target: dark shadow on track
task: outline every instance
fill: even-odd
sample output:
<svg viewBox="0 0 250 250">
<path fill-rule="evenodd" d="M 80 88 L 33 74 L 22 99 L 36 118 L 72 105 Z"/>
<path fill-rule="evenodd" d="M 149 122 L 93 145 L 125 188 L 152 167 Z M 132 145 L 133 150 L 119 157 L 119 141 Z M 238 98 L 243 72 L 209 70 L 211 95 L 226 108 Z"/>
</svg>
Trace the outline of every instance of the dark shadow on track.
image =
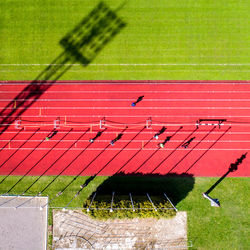
<svg viewBox="0 0 250 250">
<path fill-rule="evenodd" d="M 234 172 L 238 170 L 238 167 L 246 157 L 248 152 L 244 153 L 246 154 L 241 155 L 241 157 L 237 159 L 237 160 L 235 163 L 231 163 L 229 168 L 227 172 L 214 184 L 204 193 L 208 195 L 215 187 L 216 189 L 216 187 L 219 183 L 223 181 L 223 180 L 229 173 Z"/>
<path fill-rule="evenodd" d="M 161 148 L 162 147 L 158 147 L 143 163 L 133 172 L 138 172 L 139 169 L 141 169 L 141 167 L 147 163 Z M 181 127 L 176 131 L 172 134 L 173 135 L 167 137 L 163 143 L 159 143 L 161 144 L 165 144 L 164 145 L 169 141 L 170 141 L 172 137 L 178 133 L 183 127 Z"/>
<path fill-rule="evenodd" d="M 77 160 L 87 149 L 91 144 L 90 142 L 75 158 L 74 156 L 74 159 L 63 168 L 58 175 L 56 175 L 54 179 L 44 187 L 40 193 L 39 194 L 45 191 L 55 180 L 61 176 L 63 172 L 64 172 L 71 166 L 73 162 Z M 72 146 L 84 136 L 89 130 L 88 128 L 77 140 L 77 141 L 72 144 Z M 71 147 L 66 151 L 64 153 L 68 151 Z M 50 167 L 55 164 L 53 163 Z M 58 157 L 61 158 L 61 157 L 62 156 Z M 56 162 L 58 160 L 57 158 Z"/>
<path fill-rule="evenodd" d="M 181 158 L 168 172 L 169 173 L 174 169 L 188 156 L 201 142 L 208 136 L 213 132 L 216 127 L 215 125 L 206 135 L 205 133 L 205 136 L 197 143 Z"/>
<path fill-rule="evenodd" d="M 176 152 L 177 149 L 182 146 L 184 142 L 190 138 L 198 129 L 197 127 L 196 129 L 191 132 L 191 134 L 190 134 L 176 147 L 173 151 L 168 154 L 168 156 L 163 159 L 151 172 L 152 175 L 166 160 L 175 152 Z"/>
<path fill-rule="evenodd" d="M 213 146 L 227 133 L 231 128 L 230 126 L 228 129 L 221 134 L 218 138 L 218 139 L 215 140 L 204 153 L 200 156 L 198 158 L 184 173 L 186 173 L 200 160 Z"/>
<path fill-rule="evenodd" d="M 126 23 L 119 18 L 115 11 L 110 9 L 104 2 L 100 2 L 74 29 L 61 39 L 60 43 L 65 50 L 47 67 L 27 86 L 4 108 L 0 111 L 0 117 L 4 117 L 0 121 L 0 135 L 19 117 L 47 90 L 66 72 L 67 72 L 74 63 L 77 62 L 81 63 L 85 67 L 94 60 L 94 59 L 106 45 L 109 42 L 126 26 Z"/>
<path fill-rule="evenodd" d="M 23 128 L 22 128 L 18 131 L 17 132 L 4 146 L 0 149 L 0 152 L 6 147 L 10 144 L 8 143 L 12 143 L 10 142 L 13 141 L 15 138 L 16 137 L 20 134 L 19 133 L 23 131 Z"/>
<path fill-rule="evenodd" d="M 6 177 L 5 175 L 5 177 L 0 183 L 0 184 L 15 171 L 29 156 L 44 142 L 44 139 L 40 141 L 36 146 L 37 147 L 35 147 L 23 158 L 24 159 L 20 161 L 15 168 L 10 171 Z M 25 177 L 23 176 L 6 192 L 8 193 Z"/>
<path fill-rule="evenodd" d="M 4 166 L 4 164 L 10 160 L 28 141 L 29 143 L 29 140 L 40 130 L 39 127 L 36 131 L 31 134 L 29 138 L 22 143 L 10 156 L 0 165 L 0 168 Z M 0 183 L 2 183 L 1 181 Z"/>
<path fill-rule="evenodd" d="M 143 131 L 146 127 L 144 127 L 120 150 L 105 164 L 101 167 L 95 175 L 91 176 L 81 185 L 79 190 L 73 197 L 66 206 L 68 206 L 82 191 L 91 181 L 95 179 L 95 177 L 99 175 L 117 156 Z M 108 144 L 95 158 L 91 160 L 91 162 L 86 165 L 68 184 L 53 198 L 52 199 L 50 202 L 52 201 L 59 196 L 62 195 L 65 190 L 91 165 L 100 155 L 106 151 L 106 149 L 112 144 Z M 118 138 L 120 134 L 122 137 L 123 133 L 127 130 L 127 127 L 125 127 L 118 136 Z M 47 190 L 48 185 L 41 191 L 42 193 L 46 188 Z M 55 177 L 55 178 L 56 179 L 58 176 Z"/>
<path fill-rule="evenodd" d="M 58 141 L 55 145 L 48 150 L 36 163 L 23 175 L 15 184 L 15 186 L 19 183 L 34 169 L 48 154 L 63 140 L 72 130 L 72 129 L 67 132 L 69 133 L 67 133 L 59 140 Z M 26 193 L 27 189 L 23 192 L 23 194 Z M 13 189 L 11 188 L 9 191 L 10 191 Z M 6 178 L 10 175 L 9 173 L 8 176 Z"/>
<path fill-rule="evenodd" d="M 237 159 L 235 163 L 231 163 L 229 168 L 227 172 L 211 186 L 207 191 L 202 194 L 204 198 L 208 199 L 211 203 L 211 206 L 220 207 L 220 203 L 218 199 L 216 198 L 212 198 L 208 195 L 226 178 L 226 177 L 229 173 L 234 172 L 238 170 L 238 167 L 243 161 L 246 157 L 248 153 L 247 151 L 245 154 L 241 155 L 241 157 Z"/>
</svg>

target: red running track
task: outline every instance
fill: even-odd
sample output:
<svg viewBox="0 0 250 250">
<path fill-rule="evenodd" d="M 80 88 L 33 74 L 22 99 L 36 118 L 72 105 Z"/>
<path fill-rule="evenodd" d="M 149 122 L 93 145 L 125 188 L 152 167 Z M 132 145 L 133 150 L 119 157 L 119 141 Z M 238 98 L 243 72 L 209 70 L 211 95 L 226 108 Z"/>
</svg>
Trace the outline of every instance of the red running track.
<svg viewBox="0 0 250 250">
<path fill-rule="evenodd" d="M 94 83 L 81 83 L 56 83 L 45 92 L 19 117 L 15 117 L 20 124 L 11 124 L 5 132 L 0 135 L 0 175 L 12 174 L 17 175 L 39 175 L 43 174 L 48 175 L 78 175 L 81 171 L 81 175 L 112 175 L 119 172 L 151 174 L 185 173 L 197 176 L 221 176 L 227 171 L 230 164 L 235 162 L 241 155 L 250 151 L 250 85 L 246 83 L 172 83 L 155 82 L 146 83 L 138 82 Z M 3 110 L 29 83 L 5 83 L 0 85 L 0 106 Z M 250 176 L 250 153 L 237 170 L 228 176 Z M 55 122 L 59 124 L 58 133 L 48 141 L 43 139 L 53 130 Z M 0 119 L 3 120 L 8 112 L 18 107 L 18 103 L 31 101 L 24 98 L 15 102 Z M 196 126 L 196 121 L 200 119 L 215 119 L 207 125 Z M 165 125 L 167 129 L 157 140 L 151 138 Z M 98 131 L 105 131 L 93 144 L 89 143 L 89 139 L 94 137 Z M 112 146 L 109 142 L 116 137 L 122 130 L 123 137 Z M 158 143 L 164 141 L 167 136 L 172 136 L 163 149 L 159 149 Z M 144 99 L 133 108 L 130 104 L 144 94 Z M 196 137 L 186 149 L 180 146 L 192 137 Z M 226 119 L 220 127 L 216 124 L 222 119 Z"/>
</svg>

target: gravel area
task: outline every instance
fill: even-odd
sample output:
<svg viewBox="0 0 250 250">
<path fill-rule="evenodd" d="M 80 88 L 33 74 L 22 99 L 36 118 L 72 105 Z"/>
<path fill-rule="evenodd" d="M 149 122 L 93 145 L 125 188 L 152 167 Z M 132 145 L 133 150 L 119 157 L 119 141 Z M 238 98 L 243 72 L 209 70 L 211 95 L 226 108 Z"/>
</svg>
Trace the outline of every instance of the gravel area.
<svg viewBox="0 0 250 250">
<path fill-rule="evenodd" d="M 186 212 L 178 212 L 176 216 L 170 219 L 157 219 L 153 218 L 143 219 L 120 219 L 104 221 L 95 220 L 84 214 L 79 210 L 54 210 L 53 217 L 53 249 L 61 250 L 78 249 L 138 249 L 171 249 L 175 248 L 182 249 L 187 249 L 187 216 Z"/>
</svg>

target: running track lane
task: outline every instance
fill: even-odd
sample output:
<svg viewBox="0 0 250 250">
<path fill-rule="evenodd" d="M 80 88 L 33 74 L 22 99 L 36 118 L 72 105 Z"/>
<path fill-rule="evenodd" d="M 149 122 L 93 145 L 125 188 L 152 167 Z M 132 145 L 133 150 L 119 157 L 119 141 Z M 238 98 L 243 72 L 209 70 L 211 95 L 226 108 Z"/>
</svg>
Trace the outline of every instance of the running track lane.
<svg viewBox="0 0 250 250">
<path fill-rule="evenodd" d="M 89 164 L 82 175 L 94 175 L 106 165 L 99 175 L 114 175 L 118 170 L 128 173 L 139 172 L 145 174 L 187 173 L 196 176 L 221 176 L 227 171 L 230 164 L 234 162 L 243 154 L 250 151 L 250 85 L 246 83 L 237 84 L 231 83 L 177 83 L 165 84 L 161 82 L 153 83 L 132 82 L 96 83 L 57 83 L 50 88 L 27 110 L 22 114 L 21 121 L 22 132 L 12 124 L 0 137 L 0 174 L 5 175 L 15 169 L 11 174 L 22 175 L 31 170 L 28 175 L 39 175 L 52 165 L 46 175 L 57 175 L 68 165 L 70 166 L 61 174 L 66 175 L 76 175 Z M 24 89 L 27 83 L 13 84 L 5 83 L 0 86 L 0 104 L 1 110 L 10 102 Z M 236 172 L 230 174 L 230 176 L 250 176 L 250 152 Z M 43 140 L 52 131 L 56 119 L 60 119 L 60 127 L 57 134 L 49 141 Z M 74 161 L 75 157 L 89 145 L 89 139 L 94 137 L 98 131 L 106 128 L 105 132 Z M 198 119 L 214 119 L 210 125 L 202 125 L 197 129 L 195 124 Z M 112 146 L 106 147 L 123 129 L 128 126 L 121 139 Z M 163 125 L 168 128 L 157 140 L 152 138 L 156 132 L 160 130 Z M 191 137 L 196 137 L 187 149 L 179 146 Z M 167 136 L 172 136 L 163 149 L 158 149 L 158 143 L 164 141 Z M 130 104 L 143 94 L 144 99 L 133 108 Z M 216 126 L 218 119 L 227 119 L 221 127 Z M 144 126 L 148 126 L 134 140 L 131 140 Z M 30 136 L 39 128 L 35 135 Z M 105 147 L 104 153 L 99 154 Z"/>
</svg>

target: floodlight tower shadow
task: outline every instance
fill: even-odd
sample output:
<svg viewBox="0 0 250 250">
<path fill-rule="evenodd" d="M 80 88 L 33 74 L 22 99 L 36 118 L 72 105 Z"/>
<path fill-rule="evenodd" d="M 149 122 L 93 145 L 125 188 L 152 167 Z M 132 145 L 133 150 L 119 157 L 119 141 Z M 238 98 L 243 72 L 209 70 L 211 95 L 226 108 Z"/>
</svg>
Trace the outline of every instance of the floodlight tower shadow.
<svg viewBox="0 0 250 250">
<path fill-rule="evenodd" d="M 248 153 L 247 151 L 244 155 L 243 153 L 240 158 L 239 157 L 235 163 L 231 163 L 229 169 L 228 167 L 228 171 L 209 188 L 206 192 L 202 193 L 203 197 L 207 199 L 211 202 L 211 206 L 213 206 L 220 207 L 220 203 L 218 199 L 211 198 L 209 195 L 218 185 L 220 183 L 224 180 L 229 173 L 234 172 L 238 170 L 238 167 L 243 161 L 246 157 Z"/>
<path fill-rule="evenodd" d="M 126 26 L 126 23 L 116 14 L 117 10 L 111 10 L 105 3 L 100 2 L 74 29 L 61 39 L 60 44 L 64 49 L 62 53 L 52 61 L 52 63 L 47 67 L 27 86 L 10 102 L 0 112 L 0 135 L 6 131 L 11 124 L 19 117 L 46 91 L 65 73 L 68 71 L 75 62 L 79 62 L 82 66 L 86 66 L 93 61 L 98 54 L 105 46 L 109 42 Z"/>
</svg>

